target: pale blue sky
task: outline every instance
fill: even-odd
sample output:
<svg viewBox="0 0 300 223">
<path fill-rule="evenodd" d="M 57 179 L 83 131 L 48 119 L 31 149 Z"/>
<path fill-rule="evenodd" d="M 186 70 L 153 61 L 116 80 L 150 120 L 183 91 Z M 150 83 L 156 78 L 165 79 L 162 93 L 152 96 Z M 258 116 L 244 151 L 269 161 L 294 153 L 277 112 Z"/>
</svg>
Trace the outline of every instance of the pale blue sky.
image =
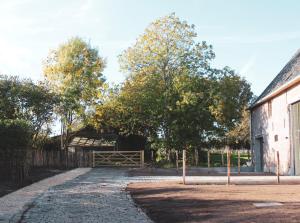
<svg viewBox="0 0 300 223">
<path fill-rule="evenodd" d="M 42 78 L 42 61 L 47 55 L 49 51 L 73 36 L 80 36 L 99 49 L 100 55 L 107 59 L 107 67 L 104 73 L 109 82 L 120 82 L 125 78 L 119 71 L 117 55 L 133 43 L 151 21 L 168 14 L 174 12 L 181 18 L 196 25 L 199 40 L 204 40 L 213 45 L 216 55 L 215 66 L 220 67 L 227 65 L 234 69 L 246 78 L 251 84 L 255 94 L 259 94 L 292 56 L 300 46 L 300 1 L 294 0 L 285 1 L 267 0 L 223 0 L 216 1 L 210 0 L 111 0 L 54 0 L 50 1 L 34 0 L 0 0 L 0 73 L 28 77 L 37 80 Z"/>
</svg>

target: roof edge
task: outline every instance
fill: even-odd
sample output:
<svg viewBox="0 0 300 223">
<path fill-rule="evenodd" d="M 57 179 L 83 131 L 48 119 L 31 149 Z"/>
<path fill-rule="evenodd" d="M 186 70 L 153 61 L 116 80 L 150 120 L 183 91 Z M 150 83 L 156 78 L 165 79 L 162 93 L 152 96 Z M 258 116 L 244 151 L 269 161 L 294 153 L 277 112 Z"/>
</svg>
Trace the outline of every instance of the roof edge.
<svg viewBox="0 0 300 223">
<path fill-rule="evenodd" d="M 300 76 L 298 76 L 296 77 L 290 81 L 286 83 L 274 91 L 262 98 L 254 104 L 249 107 L 249 110 L 251 110 L 264 103 L 268 101 L 281 94 L 285 91 L 293 87 L 299 83 L 300 83 Z"/>
<path fill-rule="evenodd" d="M 286 69 L 288 67 L 294 62 L 297 57 L 299 57 L 300 53 L 300 49 L 298 49 L 293 55 L 291 58 L 280 71 L 275 77 L 267 86 L 263 91 L 257 98 L 255 102 L 248 108 L 255 107 L 257 103 L 259 103 L 262 99 L 266 97 L 270 94 L 271 94 L 277 90 L 281 87 L 283 86 L 283 85 L 276 89 L 270 92 L 264 96 L 263 96 L 266 92 L 272 85 L 276 79 L 282 75 Z M 287 84 L 286 82 L 284 85 Z"/>
</svg>

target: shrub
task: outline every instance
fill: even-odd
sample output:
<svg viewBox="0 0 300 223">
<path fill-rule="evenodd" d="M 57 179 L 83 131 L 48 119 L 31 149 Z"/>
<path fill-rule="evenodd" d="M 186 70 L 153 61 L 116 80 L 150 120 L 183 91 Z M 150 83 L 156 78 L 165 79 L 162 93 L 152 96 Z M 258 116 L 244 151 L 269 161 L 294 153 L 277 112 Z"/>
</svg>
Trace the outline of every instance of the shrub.
<svg viewBox="0 0 300 223">
<path fill-rule="evenodd" d="M 15 119 L 17 120 L 0 120 L 0 178 L 6 180 L 12 180 L 17 182 L 22 183 L 25 178 L 28 174 L 28 167 L 27 158 L 31 147 L 32 133 L 32 129 L 31 125 L 27 122 L 23 120 Z"/>
</svg>

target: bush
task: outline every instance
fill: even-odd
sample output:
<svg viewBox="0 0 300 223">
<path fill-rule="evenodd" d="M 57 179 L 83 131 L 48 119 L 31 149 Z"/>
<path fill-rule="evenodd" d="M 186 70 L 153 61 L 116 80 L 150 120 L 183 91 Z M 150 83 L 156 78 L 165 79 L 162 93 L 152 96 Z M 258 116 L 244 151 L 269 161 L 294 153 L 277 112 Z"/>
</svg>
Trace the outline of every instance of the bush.
<svg viewBox="0 0 300 223">
<path fill-rule="evenodd" d="M 23 120 L 0 120 L 0 178 L 4 180 L 12 180 L 21 184 L 25 178 L 28 174 L 28 167 L 27 158 L 31 147 L 32 133 L 32 128 L 30 124 Z"/>
</svg>

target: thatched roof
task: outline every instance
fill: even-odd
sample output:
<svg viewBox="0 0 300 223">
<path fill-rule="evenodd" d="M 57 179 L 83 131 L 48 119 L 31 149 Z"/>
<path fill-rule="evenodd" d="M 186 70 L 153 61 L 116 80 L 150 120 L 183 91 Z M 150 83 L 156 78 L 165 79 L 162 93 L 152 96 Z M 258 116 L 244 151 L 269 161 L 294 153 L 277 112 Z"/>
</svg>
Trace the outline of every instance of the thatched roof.
<svg viewBox="0 0 300 223">
<path fill-rule="evenodd" d="M 262 93 L 255 101 L 250 107 L 251 108 L 255 107 L 261 100 L 285 84 L 297 77 L 300 76 L 300 48 L 296 53 L 291 59 L 284 67 L 279 73 L 272 81 Z"/>
</svg>

